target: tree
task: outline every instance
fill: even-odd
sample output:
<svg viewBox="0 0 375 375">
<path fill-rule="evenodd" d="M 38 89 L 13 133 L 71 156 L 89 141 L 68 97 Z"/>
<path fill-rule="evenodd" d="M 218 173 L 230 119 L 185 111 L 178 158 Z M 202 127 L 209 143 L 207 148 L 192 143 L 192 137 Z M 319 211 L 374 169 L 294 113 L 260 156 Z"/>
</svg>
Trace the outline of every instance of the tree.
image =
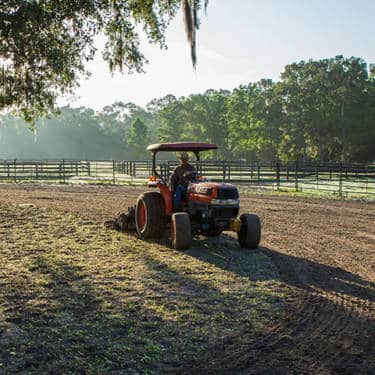
<svg viewBox="0 0 375 375">
<path fill-rule="evenodd" d="M 228 100 L 227 107 L 227 120 L 229 129 L 229 147 L 232 153 L 235 158 L 246 158 L 250 160 L 256 159 L 258 155 L 258 137 L 259 131 L 263 124 L 262 120 L 256 114 L 257 103 L 259 99 L 258 86 L 251 83 L 247 85 L 242 85 L 238 88 L 234 89 L 232 94 Z"/>
<path fill-rule="evenodd" d="M 114 69 L 141 72 L 147 61 L 140 48 L 139 28 L 144 30 L 150 43 L 159 44 L 161 48 L 165 47 L 165 29 L 182 4 L 186 29 L 192 52 L 192 62 L 196 63 L 195 45 L 196 31 L 199 26 L 198 14 L 203 2 L 206 7 L 208 0 L 99 0 L 95 1 L 89 0 L 72 1 L 68 0 L 9 0 L 0 3 L 0 77 L 1 81 L 0 102 L 0 110 L 18 110 L 28 122 L 40 114 L 52 110 L 57 96 L 62 93 L 71 92 L 78 84 L 79 75 L 87 73 L 83 64 L 95 56 L 94 37 L 101 34 L 107 37 L 103 57 L 108 63 L 112 72 Z"/>
<path fill-rule="evenodd" d="M 112 125 L 111 117 L 100 116 L 101 123 L 99 123 L 98 118 L 94 111 L 88 108 L 74 108 L 65 107 L 60 109 L 60 115 L 47 119 L 39 119 L 33 132 L 28 129 L 27 125 L 22 119 L 12 116 L 6 116 L 0 127 L 0 158 L 17 158 L 46 159 L 51 158 L 82 159 L 99 159 L 122 158 L 128 157 L 125 153 L 123 141 L 117 135 L 106 133 L 102 125 L 108 121 Z"/>
<path fill-rule="evenodd" d="M 335 58 L 295 63 L 286 66 L 279 86 L 285 120 L 282 129 L 281 151 L 283 158 L 304 158 L 324 160 L 353 160 L 358 144 L 366 141 L 371 129 L 371 90 L 371 79 L 369 79 L 367 65 L 364 60 L 356 57 L 346 58 L 337 55 Z"/>
<path fill-rule="evenodd" d="M 184 102 L 185 98 L 176 99 L 175 97 L 169 95 L 161 100 L 158 104 L 159 108 L 158 112 L 159 124 L 160 124 L 157 132 L 159 140 L 163 142 L 171 142 L 187 140 L 186 135 L 184 131 L 186 122 Z"/>
<path fill-rule="evenodd" d="M 205 153 L 203 157 L 227 158 L 229 157 L 227 145 L 228 141 L 228 128 L 225 115 L 226 111 L 226 101 L 231 92 L 224 90 L 214 90 L 210 89 L 203 94 L 196 94 L 188 96 L 183 102 L 184 110 L 183 123 L 182 128 L 185 139 L 196 141 L 203 141 L 218 144 L 219 150 Z"/>
<path fill-rule="evenodd" d="M 127 136 L 127 145 L 130 147 L 132 155 L 137 159 L 142 159 L 140 160 L 146 159 L 146 147 L 148 143 L 148 131 L 147 127 L 141 119 L 137 118 L 132 124 Z"/>
</svg>

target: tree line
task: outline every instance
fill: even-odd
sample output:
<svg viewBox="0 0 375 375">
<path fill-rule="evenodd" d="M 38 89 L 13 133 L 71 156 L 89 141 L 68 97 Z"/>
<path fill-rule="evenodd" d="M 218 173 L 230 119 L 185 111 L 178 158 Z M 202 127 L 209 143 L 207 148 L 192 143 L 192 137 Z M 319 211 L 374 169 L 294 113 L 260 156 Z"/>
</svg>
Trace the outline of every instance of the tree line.
<svg viewBox="0 0 375 375">
<path fill-rule="evenodd" d="M 153 100 L 144 108 L 132 103 L 117 102 L 96 112 L 88 108 L 61 108 L 59 115 L 37 121 L 35 128 L 30 130 L 24 121 L 16 116 L 8 115 L 2 119 L 0 126 L 0 158 L 68 158 L 91 159 L 111 158 L 124 159 L 147 159 L 146 147 L 148 143 L 180 141 L 186 140 L 211 142 L 220 145 L 220 150 L 210 152 L 206 157 L 218 159 L 275 160 L 311 160 L 332 161 L 375 162 L 375 68 L 373 64 L 367 64 L 362 58 L 337 56 L 329 59 L 303 61 L 286 66 L 279 81 L 275 82 L 270 79 L 263 79 L 257 82 L 239 86 L 233 90 L 208 90 L 204 93 L 177 98 L 172 95 Z"/>
</svg>

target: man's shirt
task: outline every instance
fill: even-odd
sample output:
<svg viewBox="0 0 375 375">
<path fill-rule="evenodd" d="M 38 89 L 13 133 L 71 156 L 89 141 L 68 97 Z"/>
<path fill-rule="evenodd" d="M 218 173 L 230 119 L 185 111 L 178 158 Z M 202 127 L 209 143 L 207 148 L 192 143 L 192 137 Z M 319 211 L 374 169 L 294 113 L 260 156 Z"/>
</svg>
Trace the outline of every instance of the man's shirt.
<svg viewBox="0 0 375 375">
<path fill-rule="evenodd" d="M 188 186 L 189 182 L 189 178 L 188 180 L 184 175 L 186 172 L 190 172 L 191 171 L 196 172 L 196 170 L 193 166 L 188 163 L 187 164 L 183 164 L 178 166 L 175 168 L 171 177 L 171 181 L 170 182 L 172 190 L 174 190 L 176 186 L 180 184 L 186 186 Z"/>
</svg>

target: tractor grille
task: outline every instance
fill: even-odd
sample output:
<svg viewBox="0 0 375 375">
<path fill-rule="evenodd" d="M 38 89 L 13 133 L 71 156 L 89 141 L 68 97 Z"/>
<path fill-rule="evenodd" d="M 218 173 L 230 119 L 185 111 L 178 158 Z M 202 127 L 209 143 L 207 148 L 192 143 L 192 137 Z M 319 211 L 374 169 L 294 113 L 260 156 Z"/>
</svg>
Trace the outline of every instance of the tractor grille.
<svg viewBox="0 0 375 375">
<path fill-rule="evenodd" d="M 216 207 L 212 210 L 212 216 L 215 218 L 232 218 L 237 216 L 239 211 L 239 208 L 234 208 L 226 207 L 222 208 Z"/>
<path fill-rule="evenodd" d="M 220 199 L 238 199 L 239 197 L 238 190 L 235 188 L 219 188 L 217 192 L 217 198 Z"/>
</svg>

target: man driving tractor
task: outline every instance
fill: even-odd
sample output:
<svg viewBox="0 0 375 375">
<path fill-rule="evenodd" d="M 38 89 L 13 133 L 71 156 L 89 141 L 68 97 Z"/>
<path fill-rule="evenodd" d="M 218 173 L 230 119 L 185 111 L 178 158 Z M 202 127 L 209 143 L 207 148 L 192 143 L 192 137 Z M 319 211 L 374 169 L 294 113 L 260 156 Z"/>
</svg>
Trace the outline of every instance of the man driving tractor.
<svg viewBox="0 0 375 375">
<path fill-rule="evenodd" d="M 244 248 L 254 249 L 258 247 L 261 237 L 261 223 L 259 217 L 253 214 L 243 213 L 239 216 L 240 204 L 238 189 L 234 185 L 223 182 L 212 182 L 198 180 L 196 169 L 188 163 L 189 158 L 187 152 L 194 153 L 198 162 L 200 161 L 200 152 L 218 149 L 217 145 L 203 142 L 173 142 L 148 145 L 147 150 L 152 153 L 152 173 L 148 184 L 149 188 L 158 188 L 160 191 L 148 191 L 141 194 L 138 198 L 136 204 L 128 209 L 128 213 L 123 215 L 125 224 L 120 227 L 129 229 L 134 225 L 140 238 L 160 238 L 169 230 L 173 248 L 180 250 L 188 249 L 192 243 L 194 235 L 203 235 L 209 237 L 217 237 L 224 231 L 231 231 L 237 233 L 240 246 Z M 174 170 L 169 185 L 157 167 L 156 156 L 158 152 L 183 152 L 180 156 L 181 164 Z M 182 210 L 181 204 L 183 199 L 188 200 L 188 205 Z"/>
<path fill-rule="evenodd" d="M 182 152 L 180 156 L 180 160 L 181 164 L 175 168 L 171 177 L 170 182 L 170 187 L 173 194 L 173 207 L 175 212 L 181 210 L 181 203 L 182 199 L 186 197 L 187 193 L 187 189 L 190 181 L 189 176 L 193 176 L 196 175 L 196 169 L 192 165 L 188 163 L 189 157 L 187 152 Z"/>
</svg>

